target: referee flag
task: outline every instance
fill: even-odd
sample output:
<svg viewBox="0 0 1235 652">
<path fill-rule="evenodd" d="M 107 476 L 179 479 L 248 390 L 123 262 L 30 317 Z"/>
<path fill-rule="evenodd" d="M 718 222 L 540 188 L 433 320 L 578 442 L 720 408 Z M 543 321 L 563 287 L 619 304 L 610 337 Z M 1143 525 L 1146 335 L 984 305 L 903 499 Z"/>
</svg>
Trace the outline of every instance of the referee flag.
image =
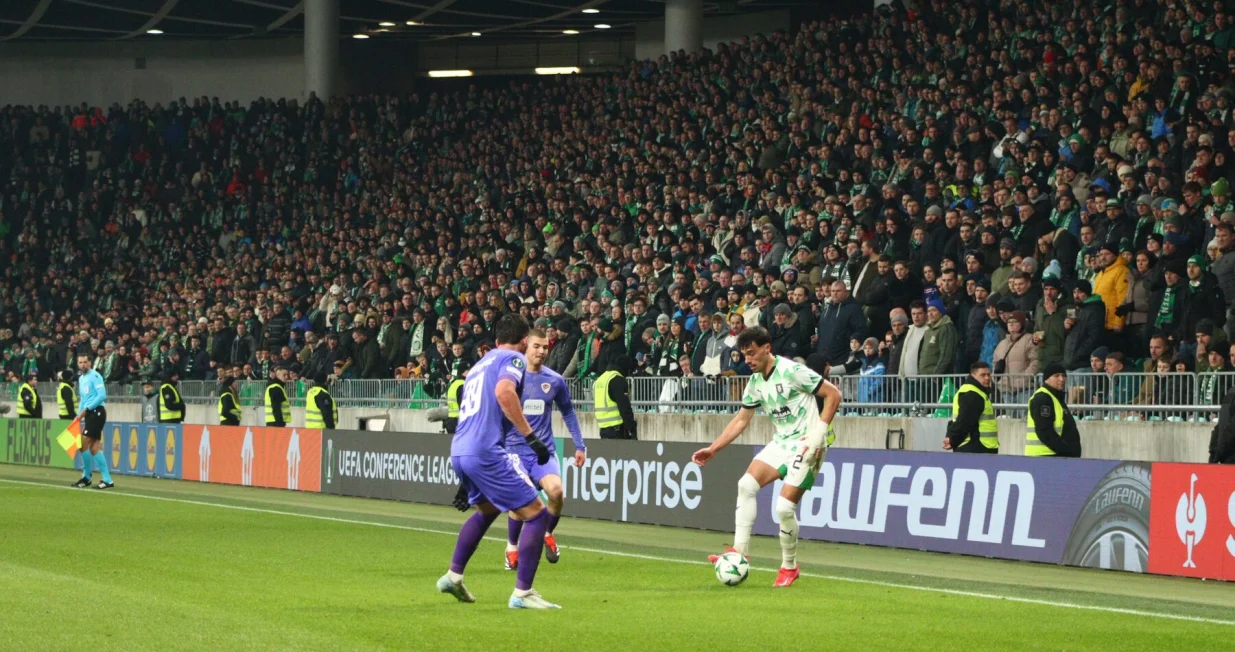
<svg viewBox="0 0 1235 652">
<path fill-rule="evenodd" d="M 81 437 L 81 417 L 79 416 L 70 423 L 70 424 L 57 438 L 57 442 L 64 448 L 70 459 L 74 459 L 81 446 L 82 442 Z"/>
</svg>

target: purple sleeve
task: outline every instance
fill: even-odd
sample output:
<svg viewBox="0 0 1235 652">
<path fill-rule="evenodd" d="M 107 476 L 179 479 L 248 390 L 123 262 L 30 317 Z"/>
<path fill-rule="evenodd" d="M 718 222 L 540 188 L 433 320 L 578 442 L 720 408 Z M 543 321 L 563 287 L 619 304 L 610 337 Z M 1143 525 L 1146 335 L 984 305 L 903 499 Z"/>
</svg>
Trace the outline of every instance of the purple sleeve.
<svg viewBox="0 0 1235 652">
<path fill-rule="evenodd" d="M 559 378 L 554 379 L 557 386 L 554 399 L 571 436 L 577 450 L 586 450 L 581 430 L 569 391 L 563 379 Z"/>
<path fill-rule="evenodd" d="M 498 372 L 498 382 L 504 379 L 510 379 L 515 385 L 515 390 L 521 394 L 525 369 L 525 365 L 521 363 L 521 358 L 515 357 L 511 357 L 502 363 Z"/>
</svg>

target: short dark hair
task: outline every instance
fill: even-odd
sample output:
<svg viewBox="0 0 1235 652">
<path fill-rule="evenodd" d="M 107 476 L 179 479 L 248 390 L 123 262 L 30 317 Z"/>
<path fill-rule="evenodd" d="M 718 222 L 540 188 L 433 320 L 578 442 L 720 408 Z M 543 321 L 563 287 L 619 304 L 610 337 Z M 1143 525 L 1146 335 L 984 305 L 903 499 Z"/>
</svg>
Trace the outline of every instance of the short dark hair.
<svg viewBox="0 0 1235 652">
<path fill-rule="evenodd" d="M 545 330 L 540 328 L 530 328 L 527 335 L 529 337 L 547 338 L 547 334 Z"/>
<path fill-rule="evenodd" d="M 740 351 L 745 349 L 752 345 L 759 347 L 771 344 L 771 337 L 767 329 L 761 326 L 755 326 L 745 330 L 737 337 L 736 348 Z"/>
<path fill-rule="evenodd" d="M 991 365 L 983 361 L 979 360 L 972 363 L 969 368 L 970 374 L 972 374 L 981 369 L 990 369 Z"/>
<path fill-rule="evenodd" d="M 517 344 L 527 337 L 531 327 L 525 317 L 517 313 L 509 313 L 500 317 L 495 327 L 495 332 L 497 343 L 506 345 Z"/>
</svg>

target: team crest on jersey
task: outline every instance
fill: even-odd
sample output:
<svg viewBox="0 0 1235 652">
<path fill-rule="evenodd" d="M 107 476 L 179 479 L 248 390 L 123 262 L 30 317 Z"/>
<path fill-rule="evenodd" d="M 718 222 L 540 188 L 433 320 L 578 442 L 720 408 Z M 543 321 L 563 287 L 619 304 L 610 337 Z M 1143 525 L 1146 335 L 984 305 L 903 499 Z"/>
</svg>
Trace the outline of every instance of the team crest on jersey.
<svg viewBox="0 0 1235 652">
<path fill-rule="evenodd" d="M 777 383 L 776 386 L 776 390 L 777 394 L 784 394 L 784 391 L 783 386 L 781 383 Z"/>
<path fill-rule="evenodd" d="M 542 392 L 546 393 L 546 394 L 550 392 L 551 387 L 550 383 L 545 382 L 541 384 L 541 386 Z"/>
<path fill-rule="evenodd" d="M 517 369 L 524 369 L 524 363 L 522 359 L 515 357 L 517 358 L 512 358 L 511 363 L 512 366 Z"/>
</svg>

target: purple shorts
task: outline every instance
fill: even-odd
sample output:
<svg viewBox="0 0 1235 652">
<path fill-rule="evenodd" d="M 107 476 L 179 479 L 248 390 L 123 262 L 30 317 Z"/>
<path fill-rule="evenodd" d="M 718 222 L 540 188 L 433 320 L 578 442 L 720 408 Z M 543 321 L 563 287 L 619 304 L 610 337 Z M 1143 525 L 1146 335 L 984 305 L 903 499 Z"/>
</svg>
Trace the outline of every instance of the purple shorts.
<svg viewBox="0 0 1235 652">
<path fill-rule="evenodd" d="M 561 476 L 561 472 L 559 462 L 556 455 L 551 456 L 549 461 L 543 465 L 538 464 L 535 454 L 531 453 L 527 453 L 520 456 L 521 462 L 524 468 L 527 469 L 528 474 L 534 484 L 539 488 L 542 479 L 547 476 L 552 475 Z"/>
<path fill-rule="evenodd" d="M 469 504 L 476 505 L 487 502 L 502 511 L 513 511 L 531 503 L 538 498 L 536 488 L 524 468 L 517 453 L 489 456 L 452 456 L 453 466 L 462 486 L 467 488 Z"/>
</svg>

